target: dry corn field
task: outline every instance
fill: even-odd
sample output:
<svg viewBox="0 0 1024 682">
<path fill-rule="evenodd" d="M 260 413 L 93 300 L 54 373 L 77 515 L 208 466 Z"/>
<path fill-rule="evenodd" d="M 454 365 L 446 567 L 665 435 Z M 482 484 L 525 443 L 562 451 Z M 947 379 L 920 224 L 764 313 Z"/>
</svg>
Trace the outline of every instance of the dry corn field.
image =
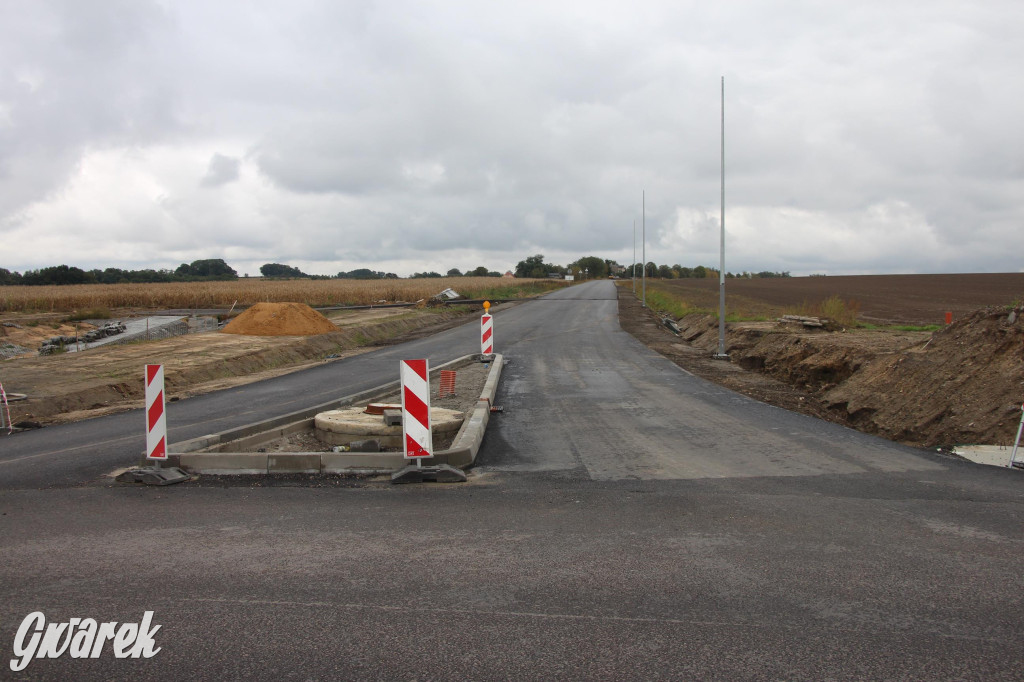
<svg viewBox="0 0 1024 682">
<path fill-rule="evenodd" d="M 259 302 L 299 302 L 314 306 L 365 305 L 383 302 L 413 302 L 431 297 L 449 287 L 468 298 L 518 298 L 556 289 L 567 284 L 559 280 L 511 279 L 480 277 L 455 277 L 405 280 L 267 280 L 248 278 L 228 281 L 134 284 L 101 284 L 54 286 L 0 286 L 0 312 L 67 312 L 96 309 L 135 308 L 178 308 L 187 309 L 228 307 L 235 303 L 246 306 Z"/>
</svg>

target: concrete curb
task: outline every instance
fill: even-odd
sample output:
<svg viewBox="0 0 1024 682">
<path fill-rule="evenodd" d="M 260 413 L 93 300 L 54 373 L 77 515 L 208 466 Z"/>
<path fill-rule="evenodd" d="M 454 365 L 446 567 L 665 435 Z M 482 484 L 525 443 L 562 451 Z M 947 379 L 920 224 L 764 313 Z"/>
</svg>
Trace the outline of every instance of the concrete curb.
<svg viewBox="0 0 1024 682">
<path fill-rule="evenodd" d="M 322 474 L 336 473 L 390 474 L 409 463 L 401 453 L 313 453 L 305 452 L 283 453 L 260 453 L 227 451 L 310 428 L 317 413 L 363 402 L 371 402 L 392 392 L 401 384 L 396 380 L 334 401 L 218 433 L 199 437 L 170 445 L 168 459 L 162 466 L 175 466 L 191 473 L 220 475 L 287 473 Z M 448 450 L 437 452 L 433 458 L 423 460 L 424 465 L 447 464 L 454 467 L 467 468 L 474 463 L 485 433 L 503 365 L 503 355 L 495 354 L 477 405 L 467 417 Z M 431 369 L 441 369 L 470 360 L 484 358 L 479 353 L 461 357 Z M 143 459 L 143 467 L 152 464 Z"/>
</svg>

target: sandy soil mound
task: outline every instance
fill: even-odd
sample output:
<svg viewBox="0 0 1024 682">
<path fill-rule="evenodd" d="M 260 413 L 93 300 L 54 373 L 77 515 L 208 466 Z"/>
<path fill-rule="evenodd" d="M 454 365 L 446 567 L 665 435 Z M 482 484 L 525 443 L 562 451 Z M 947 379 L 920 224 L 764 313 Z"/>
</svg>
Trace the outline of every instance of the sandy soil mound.
<svg viewBox="0 0 1024 682">
<path fill-rule="evenodd" d="M 305 336 L 316 335 L 337 331 L 337 327 L 322 315 L 303 303 L 257 303 L 230 322 L 222 331 L 231 334 L 262 336 Z"/>
<path fill-rule="evenodd" d="M 822 396 L 830 407 L 842 410 L 857 428 L 901 441 L 931 446 L 945 446 L 959 444 L 1010 444 L 1016 434 L 1024 391 L 1024 305 L 1013 310 L 1000 307 L 982 309 L 939 331 L 925 345 L 874 359 Z"/>
</svg>

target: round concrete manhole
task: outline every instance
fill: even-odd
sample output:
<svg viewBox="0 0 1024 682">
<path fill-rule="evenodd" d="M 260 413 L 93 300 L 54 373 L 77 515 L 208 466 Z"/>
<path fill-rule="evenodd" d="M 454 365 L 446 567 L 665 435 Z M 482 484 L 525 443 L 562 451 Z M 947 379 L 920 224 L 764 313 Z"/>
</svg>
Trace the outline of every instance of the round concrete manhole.
<svg viewBox="0 0 1024 682">
<path fill-rule="evenodd" d="M 339 410 L 333 410 L 317 414 L 314 420 L 315 435 L 320 441 L 334 445 L 345 445 L 357 440 L 376 439 L 385 447 L 402 447 L 402 425 L 386 427 L 381 415 L 366 414 L 363 407 L 355 407 Z M 435 438 L 453 435 L 461 426 L 464 420 L 464 413 L 453 410 L 432 407 L 430 411 L 432 432 Z"/>
</svg>

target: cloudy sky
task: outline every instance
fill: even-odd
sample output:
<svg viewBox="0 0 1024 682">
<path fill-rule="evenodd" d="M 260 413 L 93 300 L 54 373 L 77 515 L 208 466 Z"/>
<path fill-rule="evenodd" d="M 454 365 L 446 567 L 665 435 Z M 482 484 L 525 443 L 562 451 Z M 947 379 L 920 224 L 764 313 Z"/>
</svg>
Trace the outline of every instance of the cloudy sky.
<svg viewBox="0 0 1024 682">
<path fill-rule="evenodd" d="M 280 261 L 320 275 L 364 266 L 399 273 L 483 266 L 503 271 L 536 252 L 559 264 L 588 254 L 632 262 L 634 220 L 640 230 L 642 195 L 646 193 L 647 258 L 659 263 L 718 264 L 721 78 L 725 77 L 727 269 L 810 273 L 995 272 L 1024 270 L 1024 89 L 1024 4 L 1018 0 L 752 1 L 515 2 L 307 0 L 0 0 L 0 267 L 18 271 L 63 263 L 80 267 L 169 268 L 200 258 L 223 258 L 240 273 L 256 274 L 263 263 Z"/>
</svg>

